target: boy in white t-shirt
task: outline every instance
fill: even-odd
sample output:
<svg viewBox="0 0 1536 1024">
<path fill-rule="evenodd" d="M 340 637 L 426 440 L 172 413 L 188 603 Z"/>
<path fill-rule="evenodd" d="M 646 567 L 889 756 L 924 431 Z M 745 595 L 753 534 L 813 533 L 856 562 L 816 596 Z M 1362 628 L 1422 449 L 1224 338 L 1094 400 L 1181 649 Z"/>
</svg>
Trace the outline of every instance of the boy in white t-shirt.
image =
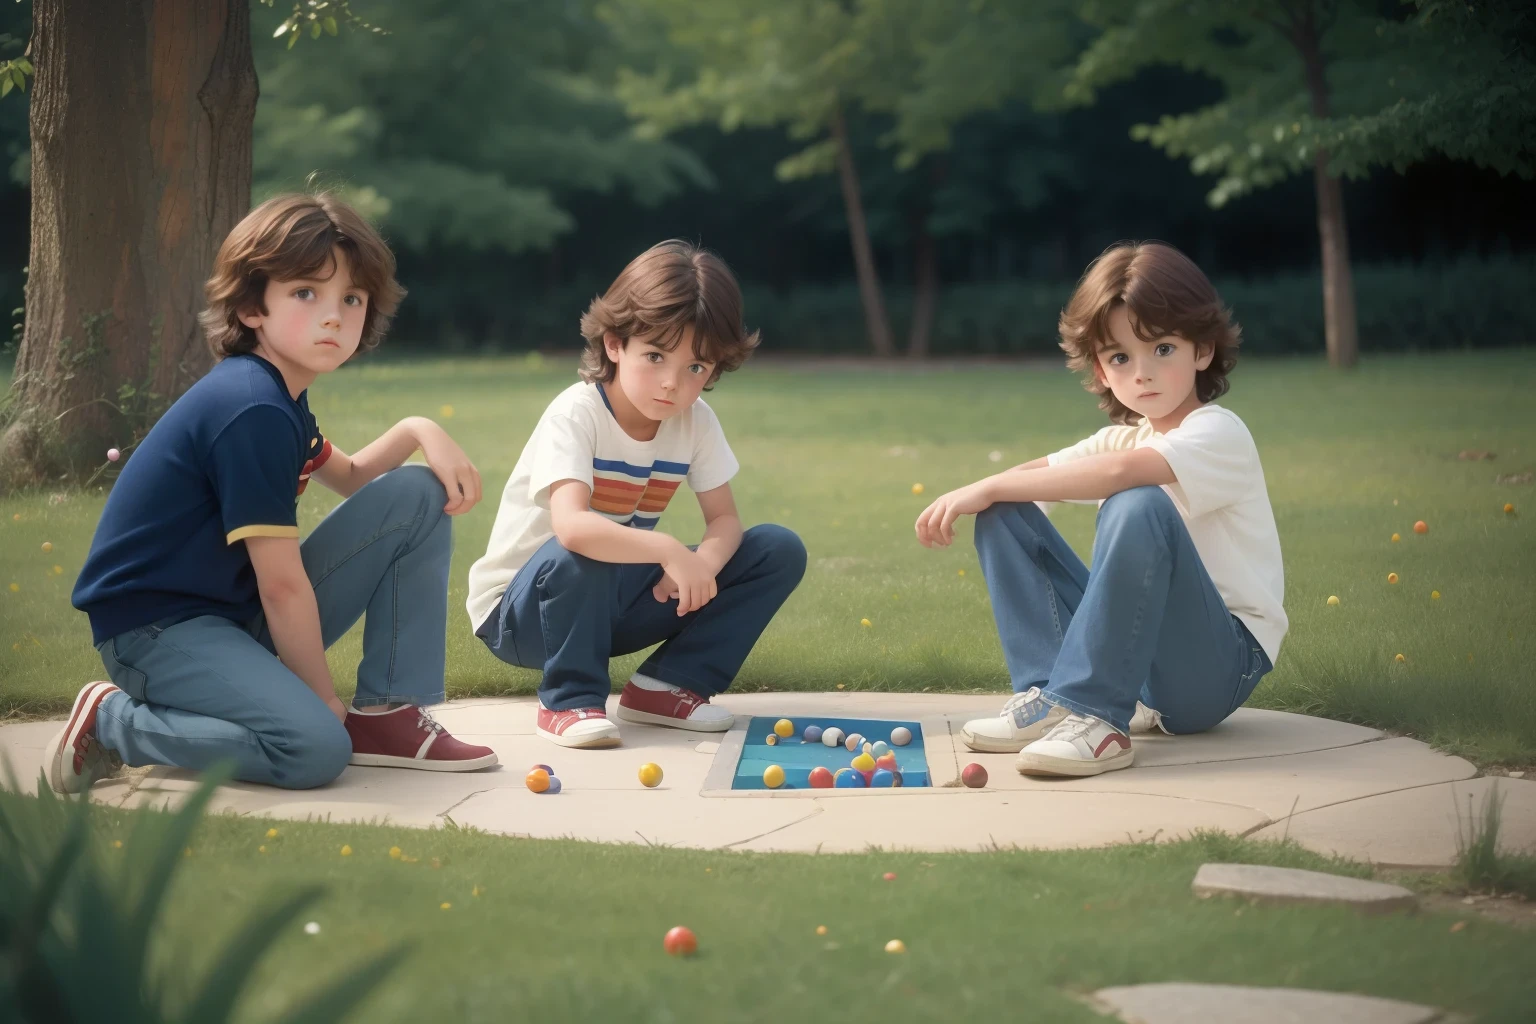
<svg viewBox="0 0 1536 1024">
<path fill-rule="evenodd" d="M 1274 663 L 1287 627 L 1280 546 L 1257 449 L 1241 419 L 1211 401 L 1225 393 L 1241 334 L 1208 279 L 1187 257 L 1166 244 L 1114 245 L 1089 267 L 1060 319 L 1061 345 L 1115 423 L 1077 444 L 941 496 L 919 516 L 914 529 L 924 546 L 948 546 L 957 516 L 977 513 L 975 539 L 1015 693 L 998 716 L 967 722 L 961 736 L 974 751 L 1019 752 L 1017 770 L 1027 775 L 1086 776 L 1132 765 L 1131 731 L 1199 732 L 1216 726 L 1242 704 Z M 1101 501 L 1091 571 L 1074 554 L 1035 501 Z"/>
<path fill-rule="evenodd" d="M 739 467 L 715 415 L 699 394 L 745 361 L 760 339 L 743 328 L 741 294 L 732 273 L 717 256 L 680 240 L 660 243 L 632 261 L 580 320 L 587 343 L 579 381 L 554 398 L 535 427 L 504 490 L 486 554 L 470 568 L 467 608 L 476 633 L 503 662 L 543 671 L 536 731 L 556 744 L 583 749 L 618 745 L 619 729 L 606 718 L 610 658 L 660 644 L 623 688 L 616 714 L 625 721 L 707 732 L 727 731 L 733 717 L 709 699 L 727 689 L 762 632 L 803 576 L 807 554 L 798 536 L 779 525 L 760 525 L 743 531 L 729 484 Z M 654 528 L 683 481 L 697 496 L 706 524 L 702 540 L 692 548 Z"/>
</svg>

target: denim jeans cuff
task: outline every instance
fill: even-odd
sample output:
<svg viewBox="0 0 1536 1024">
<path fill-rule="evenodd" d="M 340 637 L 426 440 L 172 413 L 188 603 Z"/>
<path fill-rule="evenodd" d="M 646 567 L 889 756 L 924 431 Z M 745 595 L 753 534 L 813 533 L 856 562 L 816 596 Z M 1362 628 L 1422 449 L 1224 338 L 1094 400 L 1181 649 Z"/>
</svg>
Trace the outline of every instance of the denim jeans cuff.
<svg viewBox="0 0 1536 1024">
<path fill-rule="evenodd" d="M 403 694 L 391 695 L 380 697 L 361 697 L 355 696 L 350 703 L 355 707 L 372 707 L 395 703 L 409 704 L 419 707 L 428 707 L 445 702 L 446 697 L 445 692 L 440 690 L 432 694 L 415 695 Z"/>
<path fill-rule="evenodd" d="M 1096 718 L 1104 721 L 1123 733 L 1128 733 L 1129 727 L 1129 720 L 1123 723 L 1117 723 L 1104 711 L 1058 695 L 1046 689 L 1042 695 L 1048 703 L 1065 707 L 1071 711 Z"/>
</svg>

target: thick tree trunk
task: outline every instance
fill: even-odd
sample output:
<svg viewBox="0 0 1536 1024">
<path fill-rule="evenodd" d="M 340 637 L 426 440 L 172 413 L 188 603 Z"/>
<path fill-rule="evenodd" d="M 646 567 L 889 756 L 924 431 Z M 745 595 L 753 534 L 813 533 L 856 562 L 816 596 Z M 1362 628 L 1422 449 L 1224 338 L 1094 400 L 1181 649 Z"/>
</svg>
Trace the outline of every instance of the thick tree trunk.
<svg viewBox="0 0 1536 1024">
<path fill-rule="evenodd" d="M 25 329 L 17 360 L 11 419 L 0 442 L 0 489 L 80 477 L 104 463 L 107 447 L 130 448 L 168 404 L 208 368 L 212 361 L 197 322 L 203 286 L 219 244 L 249 206 L 253 120 L 258 90 L 251 54 L 249 0 L 113 0 L 95 5 L 88 14 L 64 0 L 34 0 L 32 58 L 37 73 L 31 99 L 32 185 L 31 243 Z"/>
<path fill-rule="evenodd" d="M 848 139 L 846 123 L 839 108 L 834 111 L 830 128 L 836 144 L 836 157 L 861 299 L 871 346 L 877 357 L 888 358 L 894 355 L 892 334 L 869 238 L 857 172 Z"/>
<path fill-rule="evenodd" d="M 1325 339 L 1329 363 L 1336 368 L 1350 368 L 1358 363 L 1358 326 L 1341 179 L 1328 171 L 1329 153 L 1321 149 L 1314 155 L 1314 173 L 1323 283 Z M 1295 41 L 1302 56 L 1312 112 L 1319 119 L 1330 117 L 1330 101 L 1325 66 L 1315 21 L 1310 17 L 1299 26 Z"/>
<path fill-rule="evenodd" d="M 914 218 L 914 298 L 907 353 L 910 358 L 920 360 L 928 358 L 937 302 L 938 282 L 938 270 L 935 240 L 927 228 L 927 217 L 925 211 Z"/>
</svg>

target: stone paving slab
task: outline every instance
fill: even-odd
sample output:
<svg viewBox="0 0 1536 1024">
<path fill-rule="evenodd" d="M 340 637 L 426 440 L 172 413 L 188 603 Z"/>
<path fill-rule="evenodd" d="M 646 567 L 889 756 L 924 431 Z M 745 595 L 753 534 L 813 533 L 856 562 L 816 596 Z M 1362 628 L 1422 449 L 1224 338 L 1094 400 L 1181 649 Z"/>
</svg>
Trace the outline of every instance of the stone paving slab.
<svg viewBox="0 0 1536 1024">
<path fill-rule="evenodd" d="M 1090 1001 L 1103 1012 L 1114 1013 L 1127 1024 L 1330 1024 L 1436 1024 L 1456 1019 L 1438 1008 L 1366 996 L 1294 989 L 1179 983 L 1164 983 L 1106 988 L 1093 993 Z"/>
<path fill-rule="evenodd" d="M 1252 834 L 1259 839 L 1274 839 L 1286 834 L 1309 848 L 1386 866 L 1407 867 L 1439 867 L 1454 863 L 1457 855 L 1458 811 L 1461 819 L 1460 829 L 1465 835 L 1468 812 L 1480 817 L 1482 800 L 1495 784 L 1504 798 L 1499 847 L 1502 852 L 1536 852 L 1536 782 L 1485 777 L 1373 796 L 1305 813 L 1269 825 Z"/>
<path fill-rule="evenodd" d="M 1419 902 L 1414 894 L 1401 886 L 1308 870 L 1248 864 L 1206 863 L 1199 868 L 1191 886 L 1192 892 L 1203 898 L 1216 896 L 1235 897 L 1266 903 L 1312 903 L 1345 905 L 1371 914 L 1415 909 Z"/>
<path fill-rule="evenodd" d="M 1470 779 L 1477 771 L 1470 762 L 1435 751 L 1417 740 L 1396 738 L 1304 753 L 1197 764 L 1150 766 L 1143 764 L 1138 736 L 1134 769 L 1084 779 L 1054 780 L 1046 784 L 1065 791 L 1139 793 L 1229 803 L 1257 810 L 1271 820 L 1280 820 L 1294 811 L 1298 813 L 1399 790 Z M 1014 789 L 1038 788 L 1040 782 L 1013 771 L 1013 755 L 974 755 L 990 770 L 992 787 Z"/>
<path fill-rule="evenodd" d="M 1286 832 L 1311 847 L 1394 863 L 1448 863 L 1455 857 L 1454 822 L 1447 785 L 1478 792 L 1471 765 L 1408 739 L 1386 739 L 1379 731 L 1303 716 L 1243 708 L 1210 734 L 1183 737 L 1137 736 L 1137 767 L 1089 780 L 1037 780 L 1017 775 L 1011 755 L 975 755 L 958 742 L 959 726 L 969 718 L 997 713 L 1002 695 L 849 692 L 728 694 L 718 701 L 740 716 L 731 733 L 701 734 L 623 724 L 624 747 L 574 752 L 535 736 L 533 698 L 492 698 L 451 702 L 434 711 L 454 733 L 494 747 L 503 762 L 499 768 L 461 774 L 349 767 L 333 785 L 299 793 L 240 783 L 223 787 L 211 805 L 215 811 L 300 819 L 387 821 L 406 826 L 431 826 L 446 819 L 510 834 L 769 850 L 1068 848 L 1179 837 L 1201 827 L 1269 837 Z M 899 718 L 921 722 L 934 788 L 871 792 L 854 790 L 740 791 L 707 788 L 711 767 L 730 754 L 750 715 L 792 718 L 802 725 L 818 717 Z M 196 784 L 193 773 L 153 767 L 97 786 L 92 799 L 118 807 L 174 805 Z M 0 760 L 8 756 L 27 790 L 34 786 L 41 750 L 58 728 L 57 721 L 0 725 Z M 1521 799 L 1506 806 L 1506 840 L 1516 846 L 1536 842 L 1536 800 Z M 534 762 L 552 764 L 565 789 L 558 797 L 531 794 L 522 777 Z M 973 760 L 986 766 L 992 779 L 983 791 L 958 788 L 959 769 Z M 666 778 L 657 790 L 643 790 L 635 774 L 649 760 L 663 766 Z M 1379 814 L 1388 821 L 1365 825 L 1357 809 Z M 1506 782 L 1536 795 L 1536 782 Z"/>
</svg>

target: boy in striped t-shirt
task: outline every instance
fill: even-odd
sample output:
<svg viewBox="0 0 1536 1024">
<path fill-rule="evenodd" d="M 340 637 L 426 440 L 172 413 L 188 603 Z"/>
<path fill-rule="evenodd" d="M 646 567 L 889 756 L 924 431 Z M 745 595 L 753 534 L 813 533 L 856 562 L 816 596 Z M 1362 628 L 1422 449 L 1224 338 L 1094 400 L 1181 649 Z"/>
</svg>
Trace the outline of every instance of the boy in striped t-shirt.
<svg viewBox="0 0 1536 1024">
<path fill-rule="evenodd" d="M 579 381 L 552 400 L 529 439 L 504 490 L 486 554 L 470 568 L 467 609 L 476 633 L 497 657 L 510 664 L 543 670 L 536 731 L 557 744 L 577 748 L 611 747 L 621 742 L 618 728 L 606 718 L 610 658 L 661 643 L 627 683 L 618 701 L 617 716 L 626 721 L 708 732 L 728 730 L 733 717 L 709 699 L 728 688 L 757 639 L 805 573 L 806 551 L 796 534 L 777 525 L 742 528 L 729 484 L 739 467 L 712 409 L 699 398 L 701 391 L 744 362 L 759 341 L 742 326 L 742 301 L 735 279 L 720 258 L 684 242 L 669 240 L 638 256 L 581 318 L 587 345 Z M 684 481 L 698 499 L 707 526 L 700 543 L 690 547 L 654 528 Z"/>
</svg>

